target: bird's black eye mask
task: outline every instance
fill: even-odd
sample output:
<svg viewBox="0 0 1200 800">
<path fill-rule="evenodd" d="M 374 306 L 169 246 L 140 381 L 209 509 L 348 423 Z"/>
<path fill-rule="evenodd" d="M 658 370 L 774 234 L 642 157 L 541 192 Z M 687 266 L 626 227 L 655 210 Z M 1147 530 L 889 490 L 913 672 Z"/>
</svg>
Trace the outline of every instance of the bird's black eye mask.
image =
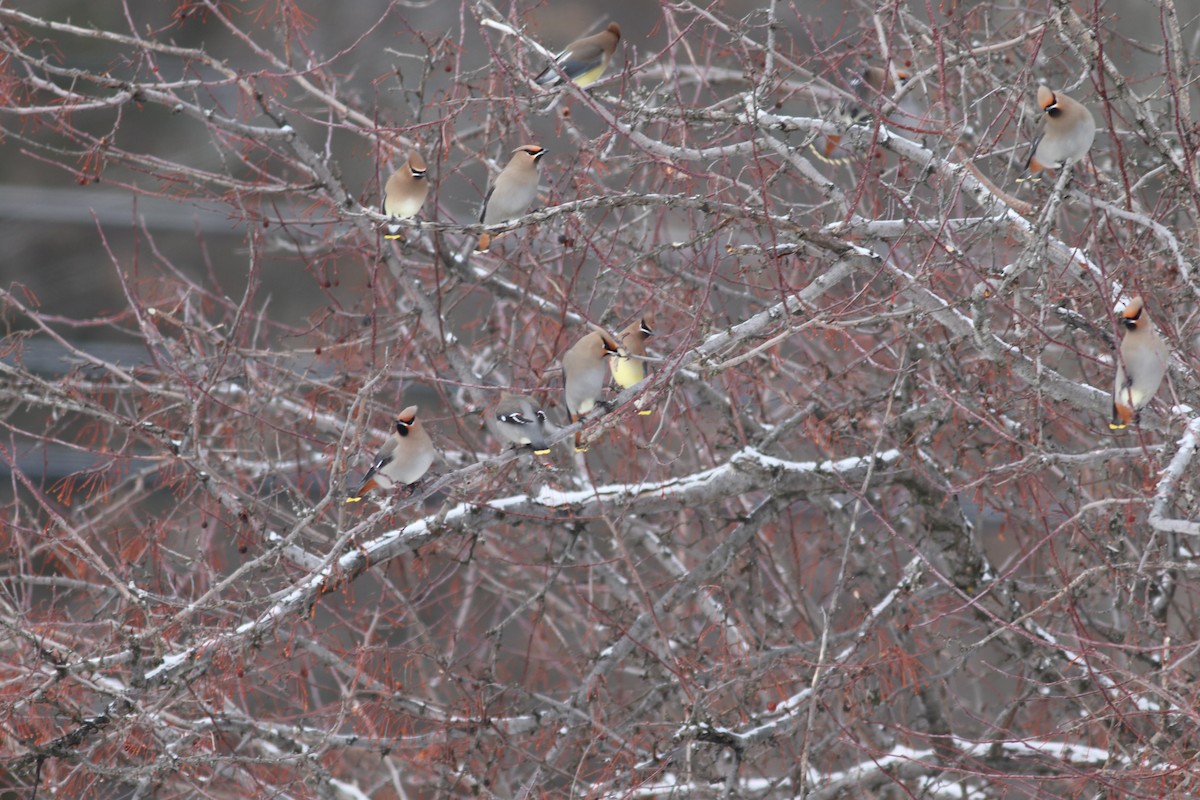
<svg viewBox="0 0 1200 800">
<path fill-rule="evenodd" d="M 1132 331 L 1138 329 L 1143 308 L 1139 308 L 1132 316 L 1127 316 L 1123 315 L 1121 318 L 1121 324 L 1127 329 Z"/>
</svg>

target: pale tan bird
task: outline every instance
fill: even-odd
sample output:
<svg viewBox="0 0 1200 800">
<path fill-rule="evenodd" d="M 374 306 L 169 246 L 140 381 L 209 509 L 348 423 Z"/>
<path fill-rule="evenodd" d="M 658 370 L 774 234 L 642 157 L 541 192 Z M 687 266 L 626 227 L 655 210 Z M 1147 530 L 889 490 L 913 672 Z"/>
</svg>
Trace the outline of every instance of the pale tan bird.
<svg viewBox="0 0 1200 800">
<path fill-rule="evenodd" d="M 426 162 L 417 151 L 411 150 L 405 163 L 389 177 L 385 185 L 381 207 L 382 213 L 394 219 L 405 219 L 413 216 L 420 211 L 426 200 L 429 190 Z M 399 225 L 388 223 L 385 239 L 404 239 Z"/>
<path fill-rule="evenodd" d="M 536 454 L 543 455 L 550 452 L 549 438 L 553 432 L 550 428 L 545 413 L 531 397 L 505 392 L 497 403 L 489 419 L 491 429 L 500 437 L 519 446 L 529 445 Z"/>
<path fill-rule="evenodd" d="M 580 87 L 585 87 L 597 81 L 605 72 L 620 41 L 621 33 L 620 26 L 613 22 L 601 33 L 576 40 L 568 45 L 555 59 L 556 69 L 554 65 L 546 67 L 535 79 L 536 83 L 543 86 L 553 86 L 560 85 L 564 82 L 563 75 Z"/>
<path fill-rule="evenodd" d="M 610 367 L 614 380 L 623 389 L 632 387 L 644 380 L 647 374 L 645 361 L 640 358 L 646 355 L 645 342 L 652 334 L 649 314 L 643 315 L 641 319 L 630 324 L 620 335 L 621 347 L 624 353 L 634 357 L 619 356 L 610 360 Z M 639 409 L 638 414 L 647 415 L 652 413 L 652 409 Z"/>
<path fill-rule="evenodd" d="M 874 109 L 879 109 L 888 113 L 887 121 L 909 128 L 918 126 L 926 115 L 922 102 L 915 91 L 906 92 L 898 105 L 892 102 L 893 96 L 907 86 L 911 76 L 908 71 L 895 69 L 895 76 L 885 68 L 877 66 L 869 66 L 851 80 L 851 87 L 858 99 L 854 102 L 844 102 L 839 105 L 836 116 L 840 125 L 864 125 L 869 123 Z M 842 135 L 830 134 L 825 137 L 825 145 L 819 150 L 815 144 L 809 146 L 816 156 L 827 163 L 844 164 L 850 161 L 849 157 L 833 157 L 841 144 Z"/>
<path fill-rule="evenodd" d="M 481 213 L 480 222 L 485 225 L 497 224 L 522 216 L 536 197 L 539 178 L 538 165 L 547 150 L 537 145 L 524 145 L 514 150 L 512 156 L 487 193 Z M 489 249 L 492 238 L 490 233 L 482 233 L 475 251 L 484 253 Z"/>
<path fill-rule="evenodd" d="M 617 346 L 608 335 L 598 330 L 594 330 L 583 337 L 563 355 L 564 385 L 564 400 L 571 422 L 576 422 L 595 407 L 600 402 L 609 373 L 605 359 L 619 352 Z M 575 433 L 575 449 L 579 452 L 586 452 L 587 448 L 583 443 L 582 430 Z"/>
<path fill-rule="evenodd" d="M 417 418 L 418 407 L 414 405 L 404 409 L 396 418 L 392 435 L 377 454 L 356 493 L 347 499 L 347 503 L 360 501 L 367 493 L 376 488 L 387 490 L 398 484 L 408 485 L 417 482 L 428 470 L 434 461 L 435 453 L 432 441 L 421 422 Z"/>
<path fill-rule="evenodd" d="M 1148 404 L 1158 390 L 1167 370 L 1169 358 L 1169 349 L 1154 327 L 1144 309 L 1144 300 L 1140 296 L 1134 298 L 1122 311 L 1119 322 L 1127 331 L 1121 343 L 1114 385 L 1111 430 L 1123 429 L 1132 421 L 1138 421 L 1140 410 Z"/>
<path fill-rule="evenodd" d="M 1080 161 L 1085 158 L 1094 141 L 1096 130 L 1095 119 L 1088 108 L 1064 94 L 1040 85 L 1037 91 L 1037 103 L 1043 113 L 1037 124 L 1023 175 L 1019 180 L 1035 180 L 1038 173 L 1048 169 L 1060 169 L 1068 163 Z"/>
</svg>

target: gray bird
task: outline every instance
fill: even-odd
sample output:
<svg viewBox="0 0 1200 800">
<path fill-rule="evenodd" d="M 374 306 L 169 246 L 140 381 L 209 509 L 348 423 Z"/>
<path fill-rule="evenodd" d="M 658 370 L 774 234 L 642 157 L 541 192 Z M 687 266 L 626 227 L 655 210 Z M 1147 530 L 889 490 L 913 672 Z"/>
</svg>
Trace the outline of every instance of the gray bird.
<svg viewBox="0 0 1200 800">
<path fill-rule="evenodd" d="M 877 66 L 868 66 L 850 82 L 857 98 L 856 103 L 843 103 L 839 110 L 840 114 L 851 124 L 864 124 L 868 122 L 873 108 L 888 105 L 893 95 L 908 84 L 910 73 L 900 69 L 895 70 L 895 77 L 885 68 Z M 905 102 L 911 102 L 915 95 L 910 91 L 905 97 Z"/>
<path fill-rule="evenodd" d="M 408 485 L 417 482 L 429 469 L 435 458 L 433 443 L 424 427 L 417 418 L 418 407 L 414 405 L 404 409 L 395 420 L 393 434 L 379 451 L 355 494 L 347 499 L 347 503 L 360 501 L 367 493 L 376 488 L 387 490 L 398 484 Z"/>
<path fill-rule="evenodd" d="M 647 373 L 645 361 L 638 358 L 646 355 L 645 342 L 652 334 L 650 314 L 646 314 L 640 319 L 630 324 L 620 335 L 621 348 L 629 357 L 622 355 L 612 359 L 609 363 L 613 377 L 618 385 L 623 389 L 632 387 L 644 380 Z M 639 409 L 638 414 L 647 415 L 652 413 L 652 409 Z"/>
<path fill-rule="evenodd" d="M 501 396 L 489 418 L 490 427 L 498 436 L 519 446 L 530 446 L 535 454 L 542 455 L 550 452 L 549 438 L 552 432 L 549 428 L 545 413 L 531 397 L 506 392 Z"/>
<path fill-rule="evenodd" d="M 1095 119 L 1088 108 L 1064 94 L 1040 85 L 1037 91 L 1037 103 L 1043 114 L 1036 127 L 1022 180 L 1036 180 L 1039 173 L 1047 169 L 1060 169 L 1068 163 L 1079 161 L 1086 157 L 1093 143 L 1096 130 Z"/>
<path fill-rule="evenodd" d="M 904 128 L 919 127 L 927 115 L 924 101 L 919 98 L 917 91 L 907 91 L 897 106 L 892 100 L 893 96 L 908 85 L 911 73 L 899 69 L 895 70 L 895 78 L 887 69 L 877 66 L 869 66 L 851 80 L 851 87 L 856 97 L 856 102 L 844 102 L 839 105 L 836 116 L 837 121 L 844 126 L 869 124 L 874 109 L 880 109 L 888 115 L 886 121 Z M 824 148 L 818 149 L 815 143 L 809 147 L 819 159 L 827 163 L 840 164 L 850 163 L 850 157 L 834 157 L 841 144 L 842 136 L 837 134 L 826 134 Z"/>
<path fill-rule="evenodd" d="M 603 394 L 609 371 L 605 359 L 619 352 L 617 346 L 608 335 L 598 330 L 594 330 L 583 337 L 563 355 L 564 383 L 564 401 L 572 423 L 576 422 L 595 407 Z M 587 448 L 583 443 L 582 430 L 575 433 L 575 448 L 577 452 L 586 452 Z"/>
<path fill-rule="evenodd" d="M 535 78 L 536 83 L 543 86 L 552 86 L 561 85 L 564 81 L 562 75 L 571 80 L 580 87 L 586 87 L 600 78 L 606 70 L 621 38 L 620 26 L 613 22 L 601 33 L 576 40 L 568 45 L 555 59 L 558 69 L 550 65 Z"/>
<path fill-rule="evenodd" d="M 403 166 L 392 174 L 386 182 L 381 206 L 382 213 L 394 219 L 405 219 L 413 216 L 421 210 L 429 191 L 426 162 L 417 151 L 411 150 Z M 399 225 L 388 223 L 386 239 L 404 239 Z"/>
<path fill-rule="evenodd" d="M 536 197 L 539 178 L 538 165 L 547 150 L 537 145 L 524 145 L 514 150 L 512 156 L 487 193 L 481 213 L 480 222 L 485 225 L 497 224 L 519 217 L 525 213 Z M 475 251 L 484 253 L 489 249 L 492 238 L 491 234 L 484 232 L 480 237 Z"/>
<path fill-rule="evenodd" d="M 1130 301 L 1121 314 L 1120 323 L 1127 331 L 1121 343 L 1113 392 L 1111 429 L 1118 430 L 1139 419 L 1139 411 L 1148 404 L 1158 390 L 1167 370 L 1169 355 L 1169 349 L 1154 327 L 1144 309 L 1144 300 L 1139 296 Z"/>
</svg>

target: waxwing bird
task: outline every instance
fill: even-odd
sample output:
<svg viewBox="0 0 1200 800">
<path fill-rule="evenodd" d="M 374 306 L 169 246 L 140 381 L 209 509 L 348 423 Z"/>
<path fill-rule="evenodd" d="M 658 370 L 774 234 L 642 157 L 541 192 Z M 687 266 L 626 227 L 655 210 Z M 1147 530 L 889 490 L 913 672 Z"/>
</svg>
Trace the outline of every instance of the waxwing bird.
<svg viewBox="0 0 1200 800">
<path fill-rule="evenodd" d="M 1068 163 L 1079 161 L 1085 158 L 1093 143 L 1096 130 L 1094 117 L 1088 108 L 1064 94 L 1040 85 L 1037 91 L 1037 103 L 1043 113 L 1035 129 L 1030 151 L 1021 180 L 1034 180 L 1039 173 L 1047 169 L 1060 169 Z"/>
<path fill-rule="evenodd" d="M 536 84 L 543 86 L 555 86 L 563 84 L 563 75 L 581 88 L 594 83 L 604 74 L 619 43 L 621 36 L 620 26 L 613 22 L 601 33 L 576 40 L 567 46 L 555 59 L 556 68 L 552 65 L 543 70 L 535 79 Z"/>
<path fill-rule="evenodd" d="M 885 68 L 876 66 L 869 66 L 851 81 L 851 86 L 857 98 L 856 103 L 843 103 L 838 113 L 852 124 L 864 124 L 870 119 L 871 109 L 890 99 L 895 92 L 906 85 L 910 78 L 910 74 L 902 70 L 896 70 L 895 77 Z"/>
<path fill-rule="evenodd" d="M 530 446 L 535 454 L 542 455 L 550 452 L 549 438 L 552 432 L 549 428 L 545 413 L 535 401 L 529 397 L 506 392 L 502 395 L 489 419 L 491 429 L 500 437 L 519 446 Z"/>
<path fill-rule="evenodd" d="M 1140 409 L 1147 405 L 1156 393 L 1167 370 L 1169 355 L 1168 347 L 1155 329 L 1144 309 L 1144 300 L 1139 296 L 1130 301 L 1121 313 L 1120 323 L 1127 330 L 1121 344 L 1114 385 L 1111 430 L 1123 429 L 1132 421 L 1138 421 Z"/>
<path fill-rule="evenodd" d="M 347 503 L 360 501 L 370 490 L 377 488 L 387 490 L 398 484 L 408 485 L 417 482 L 427 471 L 433 463 L 435 452 L 432 441 L 424 427 L 417 417 L 418 407 L 414 405 L 406 408 L 398 415 L 394 423 L 394 432 L 377 454 L 356 493 L 347 499 Z"/>
<path fill-rule="evenodd" d="M 844 102 L 839 105 L 835 119 L 842 125 L 865 125 L 871 120 L 872 109 L 880 108 L 893 115 L 900 124 L 909 127 L 916 126 L 924 118 L 925 114 L 915 92 L 907 92 L 898 105 L 891 102 L 891 98 L 908 84 L 911 75 L 907 71 L 896 69 L 894 79 L 893 74 L 883 67 L 869 66 L 851 80 L 851 86 L 857 99 L 853 102 Z M 841 134 L 826 135 L 824 147 L 819 150 L 815 144 L 809 146 L 821 161 L 834 164 L 844 164 L 850 161 L 848 157 L 833 158 L 842 141 Z"/>
<path fill-rule="evenodd" d="M 583 337 L 565 353 L 563 359 L 565 404 L 572 423 L 576 422 L 585 414 L 591 411 L 600 400 L 607 380 L 608 370 L 605 359 L 617 353 L 617 346 L 608 335 L 598 330 L 594 330 Z M 577 452 L 586 452 L 587 448 L 583 443 L 582 430 L 575 433 L 575 448 Z"/>
<path fill-rule="evenodd" d="M 524 145 L 514 150 L 512 156 L 487 193 L 481 213 L 480 222 L 485 225 L 498 224 L 523 215 L 536 197 L 539 178 L 538 165 L 547 150 L 537 145 Z M 489 249 L 492 237 L 489 233 L 482 233 L 475 251 L 484 253 Z"/>
<path fill-rule="evenodd" d="M 421 155 L 415 150 L 411 150 L 404 165 L 390 176 L 385 184 L 381 208 L 382 213 L 394 219 L 405 219 L 413 216 L 420 211 L 428 195 L 427 164 Z M 395 224 L 388 224 L 385 239 L 403 239 L 400 226 Z"/>
<path fill-rule="evenodd" d="M 644 315 L 641 319 L 630 324 L 619 336 L 623 352 L 634 357 L 619 356 L 612 359 L 609 363 L 613 377 L 618 385 L 623 389 L 632 387 L 644 380 L 647 374 L 645 361 L 640 358 L 646 356 L 645 341 L 653 334 L 648 315 Z M 637 412 L 643 416 L 652 413 L 651 409 L 642 409 Z"/>
</svg>

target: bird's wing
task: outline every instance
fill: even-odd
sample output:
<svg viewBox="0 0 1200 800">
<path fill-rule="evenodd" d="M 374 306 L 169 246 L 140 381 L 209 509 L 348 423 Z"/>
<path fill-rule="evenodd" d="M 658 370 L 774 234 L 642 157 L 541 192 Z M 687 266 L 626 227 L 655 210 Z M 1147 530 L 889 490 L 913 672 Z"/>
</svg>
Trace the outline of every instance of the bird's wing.
<svg viewBox="0 0 1200 800">
<path fill-rule="evenodd" d="M 601 66 L 604 60 L 605 52 L 599 43 L 588 43 L 581 45 L 577 45 L 572 49 L 565 50 L 556 57 L 555 61 L 566 77 L 573 80 Z M 559 80 L 559 73 L 552 66 L 548 66 L 534 80 L 540 85 L 546 85 Z"/>
<path fill-rule="evenodd" d="M 488 205 L 495 190 L 495 185 L 493 184 L 488 190 L 485 196 L 481 209 L 479 221 L 482 224 L 485 218 Z"/>
<path fill-rule="evenodd" d="M 364 484 L 387 465 L 393 461 L 396 445 L 393 436 L 380 450 L 377 454 L 367 474 L 364 478 Z"/>
<path fill-rule="evenodd" d="M 568 390 L 567 376 L 566 372 L 565 361 L 564 362 L 564 367 L 562 370 L 562 382 L 564 406 L 569 417 L 573 417 L 575 413 L 571 406 Z"/>
<path fill-rule="evenodd" d="M 1031 163 L 1046 130 L 1046 116 L 1044 113 L 1037 123 L 1032 134 L 1029 152 L 1024 167 L 1027 171 Z"/>
<path fill-rule="evenodd" d="M 597 44 L 589 44 L 578 48 L 572 52 L 565 52 L 558 59 L 560 67 L 565 74 L 573 78 L 599 66 L 604 56 L 604 50 Z"/>
</svg>

